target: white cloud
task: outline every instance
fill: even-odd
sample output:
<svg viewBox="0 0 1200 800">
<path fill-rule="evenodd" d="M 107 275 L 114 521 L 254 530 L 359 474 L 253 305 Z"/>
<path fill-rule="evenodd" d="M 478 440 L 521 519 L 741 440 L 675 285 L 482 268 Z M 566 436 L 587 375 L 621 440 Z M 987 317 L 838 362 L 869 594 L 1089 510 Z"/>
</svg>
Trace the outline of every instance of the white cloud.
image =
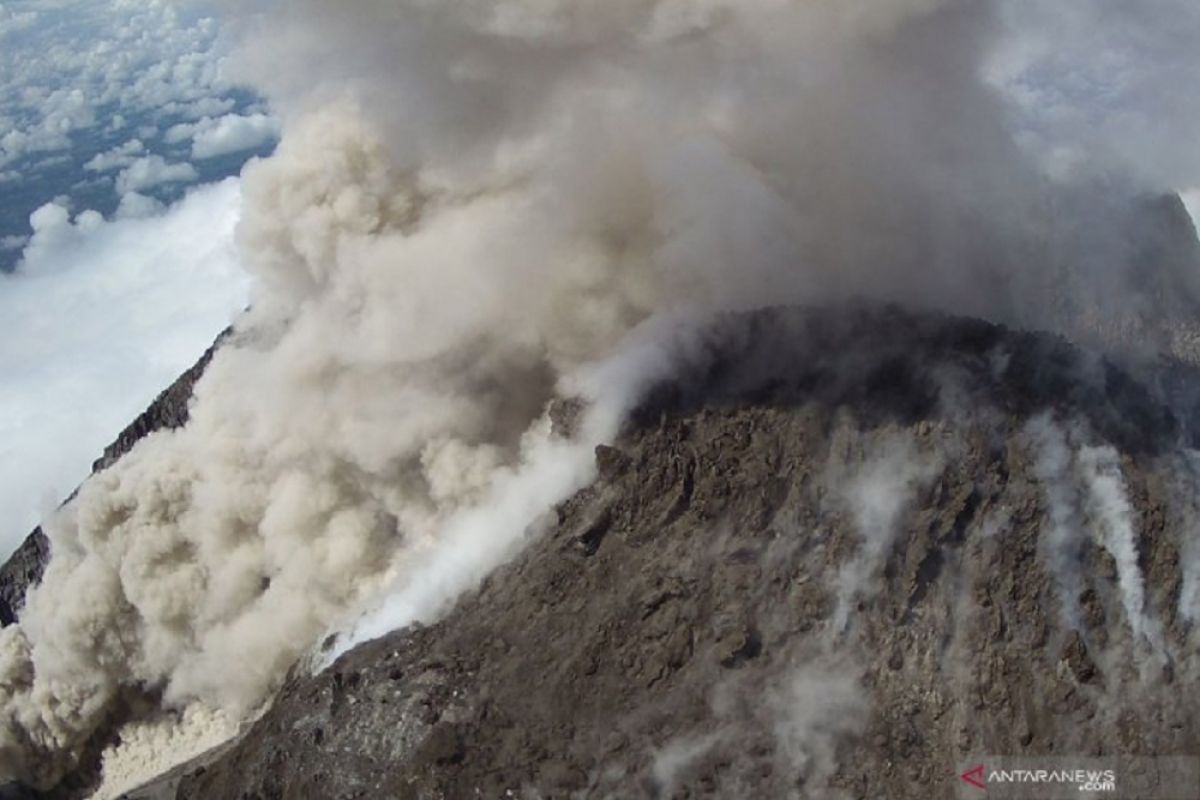
<svg viewBox="0 0 1200 800">
<path fill-rule="evenodd" d="M 28 29 L 36 23 L 38 16 L 37 12 L 31 11 L 20 12 L 9 10 L 0 3 L 0 40 L 14 33 Z"/>
<path fill-rule="evenodd" d="M 31 270 L 54 269 L 55 259 L 45 257 L 46 252 L 52 252 L 79 241 L 103 224 L 103 217 L 91 209 L 80 213 L 72 223 L 67 200 L 60 198 L 42 206 L 31 215 L 29 223 L 34 232 L 23 253 L 22 264 L 27 273 Z"/>
<path fill-rule="evenodd" d="M 169 163 L 162 156 L 152 155 L 137 159 L 120 173 L 116 182 L 117 193 L 121 195 L 146 189 L 168 183 L 190 182 L 198 179 L 198 172 L 188 163 Z"/>
<path fill-rule="evenodd" d="M 0 252 L 8 252 L 23 249 L 30 239 L 26 236 L 12 235 L 8 236 L 0 237 Z"/>
<path fill-rule="evenodd" d="M 18 273 L 0 278 L 0 318 L 21 335 L 0 339 L 0 372 L 6 389 L 0 396 L 0 548 L 7 554 L 37 522 L 39 502 L 62 500 L 88 472 L 105 445 L 206 348 L 247 301 L 248 280 L 237 264 L 232 235 L 241 210 L 240 184 L 235 180 L 195 190 L 162 217 L 105 222 L 87 211 L 71 222 L 66 208 L 51 203 L 34 214 L 35 233 Z"/>
<path fill-rule="evenodd" d="M 70 148 L 70 138 L 63 133 L 30 128 L 22 130 L 14 129 L 0 137 L 0 166 L 12 163 L 29 154 L 41 152 L 51 152 Z"/>
<path fill-rule="evenodd" d="M 63 154 L 59 154 L 46 157 L 38 160 L 26 169 L 26 174 L 33 174 L 54 167 L 70 164 L 73 160 L 69 155 Z"/>
<path fill-rule="evenodd" d="M 169 2 L 128 2 L 124 0 L 73 0 L 69 3 L 39 4 L 37 12 L 18 12 L 9 4 L 0 4 L 0 116 L 7 123 L 0 125 L 0 168 L 32 152 L 70 149 L 72 133 L 99 125 L 110 130 L 120 129 L 127 119 L 144 114 L 191 119 L 225 114 L 234 109 L 235 101 L 223 96 L 231 86 L 222 78 L 221 62 L 224 55 L 220 25 L 212 18 L 183 13 L 184 4 Z M 102 109 L 108 116 L 103 120 L 97 119 Z"/>
<path fill-rule="evenodd" d="M 128 192 L 122 196 L 114 215 L 118 219 L 133 219 L 150 217 L 162 212 L 164 207 L 162 202 L 152 197 L 135 192 Z"/>
<path fill-rule="evenodd" d="M 84 169 L 89 171 L 102 172 L 110 171 L 127 167 L 134 163 L 145 151 L 145 147 L 141 139 L 133 139 L 102 153 L 96 155 L 84 165 Z"/>
<path fill-rule="evenodd" d="M 90 127 L 95 124 L 95 111 L 82 91 L 71 88 L 60 88 L 49 90 L 43 87 L 30 86 L 22 87 L 18 94 L 25 102 L 26 114 L 33 110 L 38 114 L 37 121 L 22 128 L 14 127 L 0 138 L 0 164 L 10 163 L 30 153 L 49 152 L 69 149 L 71 145 L 70 134 L 74 131 Z M 22 110 L 19 102 L 13 110 Z M 0 82 L 0 90 L 6 88 Z M 11 110 L 7 104 L 4 110 Z"/>
<path fill-rule="evenodd" d="M 66 205 L 54 200 L 37 209 L 30 217 L 30 225 L 34 232 L 25 254 L 32 264 L 46 265 L 47 261 L 38 257 L 42 250 L 59 248 L 77 235 L 78 231 L 71 223 L 69 210 Z"/>
<path fill-rule="evenodd" d="M 163 136 L 163 141 L 169 144 L 176 144 L 191 139 L 202 126 L 202 122 L 192 122 L 188 123 L 179 123 L 169 128 Z"/>
<path fill-rule="evenodd" d="M 227 114 L 235 108 L 234 100 L 211 97 L 204 97 L 190 102 L 171 102 L 164 105 L 163 109 L 166 113 L 179 115 L 185 118 L 197 120 L 207 117 L 212 117 Z"/>
<path fill-rule="evenodd" d="M 168 144 L 176 144 L 193 139 L 192 155 L 193 159 L 205 159 L 256 148 L 279 137 L 280 129 L 278 120 L 266 113 L 255 112 L 246 114 L 228 114 L 219 118 L 206 117 L 194 122 L 179 123 L 168 129 L 162 138 Z"/>
<path fill-rule="evenodd" d="M 264 114 L 256 114 L 245 116 L 231 114 L 212 121 L 210 125 L 196 132 L 193 143 L 192 154 L 193 159 L 205 159 L 258 147 L 276 138 L 279 134 L 279 126 L 276 120 Z"/>
</svg>

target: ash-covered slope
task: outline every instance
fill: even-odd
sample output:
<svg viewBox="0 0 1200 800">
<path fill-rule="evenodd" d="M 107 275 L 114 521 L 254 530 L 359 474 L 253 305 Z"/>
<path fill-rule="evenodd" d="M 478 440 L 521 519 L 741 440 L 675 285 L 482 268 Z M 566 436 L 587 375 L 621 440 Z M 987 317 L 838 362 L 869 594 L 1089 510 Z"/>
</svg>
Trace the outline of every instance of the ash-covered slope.
<svg viewBox="0 0 1200 800">
<path fill-rule="evenodd" d="M 615 447 L 598 448 L 599 480 L 559 507 L 547 530 L 436 625 L 405 629 L 351 651 L 319 675 L 294 674 L 270 710 L 226 757 L 183 780 L 180 798 L 739 797 L 955 797 L 955 766 L 978 754 L 1200 754 L 1195 695 L 1197 586 L 1196 481 L 1191 419 L 1131 375 L 1049 336 L 1012 332 L 983 322 L 900 313 L 778 310 L 728 317 L 712 332 L 709 352 L 650 396 Z M 1175 384 L 1194 382 L 1190 368 L 1175 368 Z M 562 406 L 558 420 L 569 429 L 570 406 Z"/>
</svg>

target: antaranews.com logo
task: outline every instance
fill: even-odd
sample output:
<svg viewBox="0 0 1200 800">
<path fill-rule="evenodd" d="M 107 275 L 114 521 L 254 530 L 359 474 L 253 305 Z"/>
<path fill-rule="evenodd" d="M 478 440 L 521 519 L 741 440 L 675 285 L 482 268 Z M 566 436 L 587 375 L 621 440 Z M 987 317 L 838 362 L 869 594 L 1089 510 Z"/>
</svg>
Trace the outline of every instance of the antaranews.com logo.
<svg viewBox="0 0 1200 800">
<path fill-rule="evenodd" d="M 1017 784 L 1024 785 L 1057 785 L 1076 788 L 1078 792 L 1106 793 L 1115 793 L 1117 789 L 1117 772 L 1112 769 L 1098 770 L 996 769 L 988 770 L 985 765 L 979 764 L 964 772 L 960 776 L 962 780 L 974 787 L 985 790 L 991 787 L 998 787 Z"/>
<path fill-rule="evenodd" d="M 1195 800 L 1200 797 L 1200 758 L 1187 756 L 1177 757 L 1135 757 L 1121 756 L 1098 758 L 990 756 L 967 762 L 955 772 L 960 797 L 969 800 L 1075 800 L 1079 798 L 1136 797 L 1145 800 Z"/>
</svg>

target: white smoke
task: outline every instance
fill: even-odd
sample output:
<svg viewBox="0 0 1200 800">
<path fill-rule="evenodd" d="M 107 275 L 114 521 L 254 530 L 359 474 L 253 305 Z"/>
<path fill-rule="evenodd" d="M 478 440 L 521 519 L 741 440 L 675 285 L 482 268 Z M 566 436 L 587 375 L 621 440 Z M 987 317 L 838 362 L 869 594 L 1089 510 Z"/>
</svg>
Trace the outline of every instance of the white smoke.
<svg viewBox="0 0 1200 800">
<path fill-rule="evenodd" d="M 942 468 L 942 456 L 921 454 L 910 436 L 898 431 L 886 431 L 877 437 L 868 454 L 857 454 L 864 459 L 860 465 L 854 455 L 840 452 L 839 437 L 835 432 L 833 454 L 838 460 L 830 466 L 829 485 L 834 486 L 854 522 L 860 541 L 854 557 L 842 566 L 836 580 L 836 606 L 831 629 L 836 633 L 844 632 L 849 623 L 852 606 L 857 602 L 869 600 L 879 589 L 878 576 L 901 529 L 902 516 L 920 491 Z"/>
<path fill-rule="evenodd" d="M 772 772 L 789 791 L 778 796 L 795 797 L 840 797 L 828 783 L 838 769 L 838 748 L 851 744 L 865 729 L 870 711 L 870 694 L 864 684 L 862 671 L 847 652 L 835 653 L 836 642 L 830 637 L 815 652 L 796 651 L 780 659 L 780 666 L 767 675 L 742 674 L 715 683 L 710 696 L 711 713 L 701 726 L 669 740 L 652 754 L 648 772 L 660 797 L 688 796 L 693 789 L 689 782 L 712 789 L 714 783 L 720 796 L 747 796 L 763 790 L 754 782 L 746 783 L 747 775 L 739 769 L 727 770 L 732 754 L 746 755 L 747 743 L 766 733 L 772 746 L 769 751 L 756 744 L 750 750 L 770 754 Z M 615 778 L 627 786 L 629 780 L 623 773 Z M 696 780 L 702 773 L 703 785 Z M 715 776 L 711 769 L 719 764 Z"/>
<path fill-rule="evenodd" d="M 702 359 L 701 320 L 677 315 L 662 315 L 632 331 L 616 356 L 563 376 L 561 392 L 588 404 L 570 441 L 555 436 L 549 418 L 541 419 L 522 436 L 520 465 L 513 470 L 499 469 L 492 476 L 492 485 L 476 504 L 463 508 L 449 517 L 424 552 L 412 552 L 409 564 L 394 578 L 381 603 L 357 618 L 320 663 L 326 665 L 356 645 L 416 622 L 433 622 L 464 589 L 474 585 L 514 551 L 550 508 L 593 480 L 595 472 L 594 453 L 596 446 L 611 440 L 619 433 L 619 426 L 653 380 L 669 376 L 677 365 Z"/>
<path fill-rule="evenodd" d="M 678 784 L 686 775 L 687 771 L 717 745 L 727 735 L 719 730 L 708 734 L 677 738 L 670 741 L 654 753 L 650 771 L 658 790 L 659 796 L 669 797 L 674 796 Z"/>
<path fill-rule="evenodd" d="M 1081 572 L 1082 547 L 1084 542 L 1080 509 L 1082 500 L 1074 469 L 1074 451 L 1064 431 L 1048 413 L 1028 421 L 1023 432 L 1031 442 L 1035 455 L 1033 473 L 1038 479 L 1045 497 L 1048 528 L 1038 542 L 1053 575 L 1065 626 L 1073 630 L 1081 630 L 1082 616 L 1079 601 L 1083 588 Z"/>
<path fill-rule="evenodd" d="M 1110 446 L 1083 447 L 1078 453 L 1078 470 L 1087 492 L 1087 509 L 1089 513 L 1090 530 L 1096 543 L 1105 549 L 1115 561 L 1120 592 L 1127 619 L 1136 640 L 1146 639 L 1154 646 L 1161 647 L 1161 635 L 1153 618 L 1147 616 L 1144 582 L 1139 561 L 1135 512 L 1130 503 L 1121 467 L 1120 455 Z"/>
<path fill-rule="evenodd" d="M 599 428 L 589 420 L 584 434 L 571 442 L 554 439 L 549 420 L 530 430 L 524 443 L 522 465 L 508 474 L 496 475 L 492 487 L 479 505 L 467 508 L 449 518 L 431 541 L 427 551 L 413 554 L 411 562 L 394 580 L 382 604 L 359 619 L 328 657 L 333 659 L 357 645 L 417 621 L 430 622 L 465 588 L 473 585 L 512 552 L 530 529 L 552 506 L 587 484 L 594 475 L 594 447 L 616 435 L 615 427 Z"/>
<path fill-rule="evenodd" d="M 1078 425 L 1065 430 L 1047 413 L 1028 422 L 1024 431 L 1034 448 L 1035 460 L 1033 472 L 1038 479 L 1047 502 L 1048 529 L 1041 540 L 1044 556 L 1050 568 L 1060 600 L 1065 624 L 1073 630 L 1083 630 L 1079 599 L 1084 588 L 1082 576 L 1085 534 L 1112 557 L 1116 566 L 1119 591 L 1127 620 L 1135 640 L 1144 641 L 1161 650 L 1162 633 L 1153 617 L 1147 613 L 1144 583 L 1138 558 L 1136 513 L 1130 502 L 1118 452 L 1110 446 L 1088 446 L 1074 443 L 1083 438 Z"/>
<path fill-rule="evenodd" d="M 673 356 L 652 346 L 626 362 L 622 342 L 643 322 L 692 311 L 835 299 L 856 293 L 1003 316 L 1037 314 L 1042 263 L 1032 256 L 1048 235 L 1038 211 L 1051 188 L 1017 145 L 1006 101 L 979 76 L 998 35 L 993 2 L 940 0 L 466 0 L 462 2 L 298 0 L 230 8 L 247 23 L 240 69 L 270 97 L 285 126 L 277 154 L 245 170 L 241 255 L 261 287 L 251 310 L 198 385 L 188 427 L 151 436 L 46 524 L 54 554 L 41 588 L 32 592 L 20 627 L 0 632 L 0 772 L 47 786 L 55 780 L 129 691 L 158 692 L 172 709 L 199 703 L 237 720 L 251 714 L 313 643 L 364 608 L 374 608 L 348 642 L 433 614 L 509 551 L 548 505 L 587 479 L 589 446 L 615 432 L 639 385 Z M 843 581 L 842 607 L 873 574 L 907 498 L 933 469 L 902 447 L 876 461 L 853 487 L 864 552 Z M 569 443 L 547 433 L 543 411 L 562 386 L 593 401 L 582 433 Z"/>
<path fill-rule="evenodd" d="M 788 674 L 768 699 L 776 714 L 774 730 L 782 774 L 796 774 L 806 789 L 824 796 L 833 796 L 827 784 L 837 769 L 837 747 L 849 738 L 860 733 L 866 722 L 869 708 L 867 695 L 863 690 L 857 670 L 849 665 L 812 663 L 801 667 Z"/>
<path fill-rule="evenodd" d="M 1194 624 L 1200 617 L 1200 534 L 1196 531 L 1200 520 L 1200 452 L 1188 449 L 1183 453 L 1182 462 L 1176 472 L 1177 482 L 1174 505 L 1181 510 L 1181 521 L 1182 541 L 1180 547 L 1180 558 L 1182 573 L 1178 611 L 1181 619 Z"/>
</svg>

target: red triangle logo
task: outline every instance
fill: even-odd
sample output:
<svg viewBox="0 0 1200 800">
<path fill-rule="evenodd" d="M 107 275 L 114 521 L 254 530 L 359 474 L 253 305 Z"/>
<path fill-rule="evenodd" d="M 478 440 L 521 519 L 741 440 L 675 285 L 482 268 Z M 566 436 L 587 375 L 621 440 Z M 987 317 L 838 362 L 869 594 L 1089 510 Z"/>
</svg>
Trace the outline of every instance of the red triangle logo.
<svg viewBox="0 0 1200 800">
<path fill-rule="evenodd" d="M 961 774 L 961 779 L 965 782 L 977 788 L 986 790 L 986 785 L 984 781 L 985 766 L 980 764 Z"/>
</svg>

